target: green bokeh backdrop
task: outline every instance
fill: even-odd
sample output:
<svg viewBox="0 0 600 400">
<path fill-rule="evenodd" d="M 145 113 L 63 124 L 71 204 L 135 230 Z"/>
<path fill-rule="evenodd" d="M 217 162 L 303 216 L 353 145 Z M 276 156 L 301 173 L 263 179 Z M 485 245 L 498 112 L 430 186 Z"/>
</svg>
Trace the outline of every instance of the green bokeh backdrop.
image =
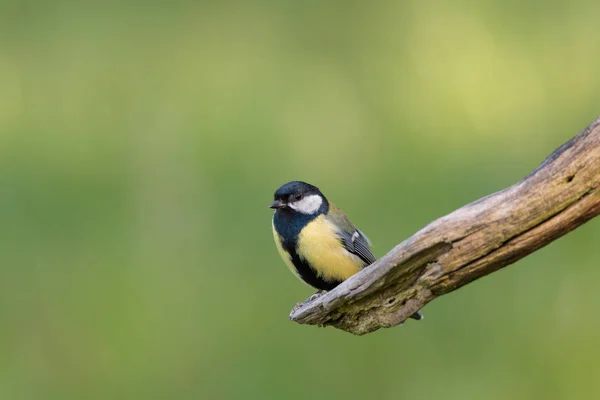
<svg viewBox="0 0 600 400">
<path fill-rule="evenodd" d="M 600 4 L 596 1 L 372 1 L 113 2 L 35 1 L 0 2 L 0 399 L 461 399 L 591 399 L 600 397 L 598 268 L 600 224 L 596 220 L 511 267 L 431 303 L 424 310 L 427 319 L 359 338 L 336 330 L 295 325 L 286 318 L 292 305 L 313 293 L 288 272 L 272 243 L 269 203 L 277 186 L 296 178 L 316 184 L 371 237 L 377 257 L 431 221 L 468 202 L 512 184 L 530 172 L 549 153 L 585 127 L 600 111 Z"/>
</svg>

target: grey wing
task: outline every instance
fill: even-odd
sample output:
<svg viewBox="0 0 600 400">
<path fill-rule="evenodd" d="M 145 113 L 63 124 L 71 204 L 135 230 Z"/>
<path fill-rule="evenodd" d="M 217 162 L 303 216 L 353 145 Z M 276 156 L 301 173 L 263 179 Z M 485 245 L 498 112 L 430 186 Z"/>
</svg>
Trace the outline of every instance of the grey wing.
<svg viewBox="0 0 600 400">
<path fill-rule="evenodd" d="M 334 204 L 330 202 L 330 211 L 326 216 L 338 230 L 338 234 L 346 250 L 357 256 L 368 266 L 377 260 L 370 250 L 370 242 L 368 238 L 350 222 L 345 213 L 338 208 Z"/>
<path fill-rule="evenodd" d="M 356 255 L 364 261 L 366 265 L 370 265 L 376 261 L 376 259 L 369 247 L 370 243 L 368 239 L 360 230 L 356 229 L 351 233 L 341 230 L 341 236 L 342 242 L 346 249 L 351 253 Z"/>
</svg>

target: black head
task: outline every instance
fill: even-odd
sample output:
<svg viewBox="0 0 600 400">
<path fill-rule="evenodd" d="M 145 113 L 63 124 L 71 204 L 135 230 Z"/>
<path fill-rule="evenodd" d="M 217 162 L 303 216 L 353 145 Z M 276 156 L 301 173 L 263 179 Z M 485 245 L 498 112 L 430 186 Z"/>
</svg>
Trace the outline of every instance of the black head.
<svg viewBox="0 0 600 400">
<path fill-rule="evenodd" d="M 310 215 L 325 212 L 328 208 L 328 204 L 327 200 L 317 187 L 301 181 L 292 181 L 281 186 L 274 194 L 274 201 L 269 207 L 274 209 L 293 212 L 297 212 Z"/>
</svg>

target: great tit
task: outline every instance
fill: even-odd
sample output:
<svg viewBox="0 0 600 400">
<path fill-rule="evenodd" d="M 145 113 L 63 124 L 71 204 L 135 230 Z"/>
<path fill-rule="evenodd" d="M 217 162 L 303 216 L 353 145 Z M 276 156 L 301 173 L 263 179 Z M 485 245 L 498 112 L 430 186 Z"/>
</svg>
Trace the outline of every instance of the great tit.
<svg viewBox="0 0 600 400">
<path fill-rule="evenodd" d="M 268 206 L 275 210 L 272 222 L 272 228 L 276 246 L 280 255 L 292 273 L 309 285 L 317 289 L 328 291 L 377 260 L 369 248 L 370 242 L 363 232 L 353 225 L 344 212 L 329 201 L 317 187 L 301 181 L 292 181 L 281 186 L 274 194 L 274 201 Z M 419 320 L 423 318 L 421 312 L 417 312 L 410 317 Z"/>
</svg>

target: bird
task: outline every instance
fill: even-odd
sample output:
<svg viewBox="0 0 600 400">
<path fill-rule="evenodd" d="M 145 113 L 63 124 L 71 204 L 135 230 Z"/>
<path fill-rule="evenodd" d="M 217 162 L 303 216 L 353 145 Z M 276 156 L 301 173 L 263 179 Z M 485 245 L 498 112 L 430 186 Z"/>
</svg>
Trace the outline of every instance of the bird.
<svg viewBox="0 0 600 400">
<path fill-rule="evenodd" d="M 274 194 L 274 201 L 268 206 L 274 210 L 272 227 L 275 243 L 280 256 L 293 274 L 307 284 L 321 291 L 329 291 L 367 266 L 375 262 L 376 258 L 370 250 L 370 241 L 362 231 L 355 227 L 344 212 L 327 199 L 318 187 L 302 181 L 291 181 L 278 188 Z M 410 317 L 420 321 L 424 317 L 420 312 L 416 312 Z"/>
</svg>

